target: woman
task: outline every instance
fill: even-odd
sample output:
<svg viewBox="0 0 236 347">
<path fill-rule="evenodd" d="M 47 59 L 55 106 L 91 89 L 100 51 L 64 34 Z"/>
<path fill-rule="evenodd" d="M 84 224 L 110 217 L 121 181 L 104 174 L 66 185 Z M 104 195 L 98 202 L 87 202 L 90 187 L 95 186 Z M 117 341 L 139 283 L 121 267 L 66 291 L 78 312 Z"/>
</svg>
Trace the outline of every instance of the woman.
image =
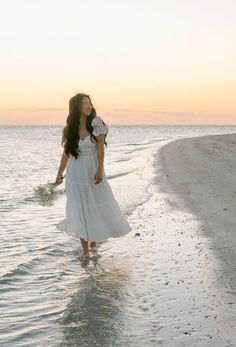
<svg viewBox="0 0 236 347">
<path fill-rule="evenodd" d="M 85 94 L 79 93 L 72 97 L 69 102 L 69 114 L 67 118 L 67 125 L 63 128 L 62 143 L 64 149 L 56 180 L 57 186 L 63 182 L 63 173 L 66 167 L 65 183 L 66 199 L 66 218 L 55 226 L 60 230 L 66 232 L 76 239 L 80 238 L 84 256 L 89 256 L 89 249 L 88 244 L 90 241 L 90 249 L 96 248 L 96 241 L 100 241 L 105 240 L 110 237 L 116 237 L 127 234 L 131 229 L 130 225 L 123 215 L 105 175 L 104 166 L 104 144 L 107 148 L 106 137 L 109 130 L 101 117 L 97 116 L 96 111 L 92 104 L 90 96 Z"/>
</svg>

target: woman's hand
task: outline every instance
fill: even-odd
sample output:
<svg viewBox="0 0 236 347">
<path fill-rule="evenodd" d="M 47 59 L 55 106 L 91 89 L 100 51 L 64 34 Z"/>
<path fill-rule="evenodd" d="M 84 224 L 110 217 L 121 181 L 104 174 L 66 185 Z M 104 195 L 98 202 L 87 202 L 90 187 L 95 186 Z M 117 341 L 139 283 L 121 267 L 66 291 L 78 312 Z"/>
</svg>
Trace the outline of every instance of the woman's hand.
<svg viewBox="0 0 236 347">
<path fill-rule="evenodd" d="M 63 181 L 64 176 L 61 174 L 59 175 L 57 175 L 55 182 L 56 185 L 58 185 L 62 183 Z"/>
<path fill-rule="evenodd" d="M 97 169 L 96 173 L 94 177 L 95 181 L 95 184 L 97 184 L 101 182 L 102 180 L 102 169 Z"/>
</svg>

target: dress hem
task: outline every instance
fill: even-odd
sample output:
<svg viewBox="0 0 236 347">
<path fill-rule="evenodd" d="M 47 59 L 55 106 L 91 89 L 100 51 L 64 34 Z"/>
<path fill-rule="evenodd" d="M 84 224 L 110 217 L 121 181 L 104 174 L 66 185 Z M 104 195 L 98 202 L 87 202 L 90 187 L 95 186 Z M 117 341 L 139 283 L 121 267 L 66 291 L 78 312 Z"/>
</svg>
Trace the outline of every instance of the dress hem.
<svg viewBox="0 0 236 347">
<path fill-rule="evenodd" d="M 79 234 L 79 233 L 75 236 L 73 231 L 70 231 L 66 230 L 58 225 L 56 225 L 56 228 L 61 231 L 73 238 L 79 241 L 80 237 L 84 239 L 85 241 L 92 242 L 98 242 L 105 241 L 110 238 L 116 238 L 121 237 L 126 235 L 132 230 L 131 228 L 125 232 L 121 234 L 117 235 L 112 235 L 106 236 L 103 238 L 96 238 L 96 240 L 91 239 L 93 240 L 88 239 L 83 235 Z"/>
</svg>

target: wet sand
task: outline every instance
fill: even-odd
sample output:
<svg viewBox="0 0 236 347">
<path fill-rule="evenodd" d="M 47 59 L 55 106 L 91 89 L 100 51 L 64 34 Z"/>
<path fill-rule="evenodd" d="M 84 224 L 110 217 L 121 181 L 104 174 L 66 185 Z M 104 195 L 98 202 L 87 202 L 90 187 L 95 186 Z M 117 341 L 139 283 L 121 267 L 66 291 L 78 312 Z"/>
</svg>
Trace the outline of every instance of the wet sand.
<svg viewBox="0 0 236 347">
<path fill-rule="evenodd" d="M 236 323 L 235 313 L 236 275 L 236 162 L 235 154 L 236 146 L 236 134 L 227 134 L 175 140 L 162 147 L 157 154 L 156 168 L 159 197 L 163 196 L 167 204 L 166 208 L 169 218 L 163 213 L 164 220 L 168 222 L 170 245 L 166 251 L 175 264 L 172 269 L 172 276 L 178 281 L 179 289 L 175 294 L 173 284 L 171 291 L 175 301 L 180 294 L 185 301 L 184 311 L 188 308 L 190 312 L 186 313 L 186 323 L 189 322 L 190 331 L 197 331 L 193 324 L 193 316 L 203 324 L 197 332 L 199 336 L 198 344 L 204 336 L 209 336 L 212 346 L 236 346 L 236 335 L 235 331 Z M 174 212 L 179 216 L 173 219 L 171 216 Z M 163 217 L 157 214 L 157 218 Z M 163 237 L 162 233 L 158 234 Z"/>
<path fill-rule="evenodd" d="M 165 169 L 164 175 L 166 184 L 162 186 L 164 191 L 176 193 L 181 198 L 182 206 L 195 214 L 202 222 L 202 234 L 210 239 L 215 254 L 222 268 L 222 285 L 227 284 L 229 292 L 236 296 L 236 186 L 236 134 L 206 136 L 175 141 L 163 147 L 160 151 L 160 161 Z"/>
</svg>

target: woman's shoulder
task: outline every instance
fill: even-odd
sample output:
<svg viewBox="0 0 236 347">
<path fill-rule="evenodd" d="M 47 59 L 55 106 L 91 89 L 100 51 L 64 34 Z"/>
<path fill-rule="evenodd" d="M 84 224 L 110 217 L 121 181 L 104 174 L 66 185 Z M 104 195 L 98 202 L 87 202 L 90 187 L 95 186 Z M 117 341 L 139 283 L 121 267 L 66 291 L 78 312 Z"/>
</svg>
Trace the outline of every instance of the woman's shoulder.
<svg viewBox="0 0 236 347">
<path fill-rule="evenodd" d="M 106 134 L 108 131 L 107 125 L 106 124 L 100 116 L 95 116 L 92 120 L 91 124 L 94 129 L 93 131 L 93 135 L 98 136 L 98 135 L 104 133 L 102 134 Z"/>
<path fill-rule="evenodd" d="M 95 116 L 92 120 L 91 124 L 94 125 L 98 125 L 102 123 L 103 121 L 101 117 L 99 116 Z"/>
</svg>

